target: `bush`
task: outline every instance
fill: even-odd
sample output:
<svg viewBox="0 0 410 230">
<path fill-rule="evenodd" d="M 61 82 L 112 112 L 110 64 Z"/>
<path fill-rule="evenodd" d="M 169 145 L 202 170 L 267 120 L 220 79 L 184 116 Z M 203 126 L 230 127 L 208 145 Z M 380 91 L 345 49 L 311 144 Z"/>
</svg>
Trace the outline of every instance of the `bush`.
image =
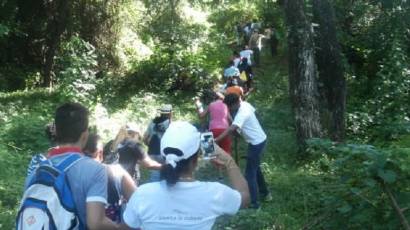
<svg viewBox="0 0 410 230">
<path fill-rule="evenodd" d="M 60 54 L 57 59 L 56 63 L 57 69 L 57 81 L 59 88 L 57 89 L 62 91 L 61 93 L 69 97 L 84 103 L 89 104 L 95 100 L 96 79 L 96 75 L 98 71 L 97 66 L 97 55 L 94 47 L 89 43 L 74 35 L 69 41 L 62 44 Z"/>
<path fill-rule="evenodd" d="M 407 167 L 410 161 L 410 151 L 407 149 L 379 149 L 371 145 L 349 144 L 336 144 L 326 140 L 314 139 L 309 142 L 310 147 L 309 150 L 313 157 L 314 161 L 313 165 L 318 165 L 319 170 L 339 178 L 339 183 L 343 186 L 341 190 L 335 193 L 321 198 L 325 204 L 332 212 L 328 214 L 329 217 L 327 221 L 321 223 L 321 227 L 327 229 L 336 228 L 339 226 L 345 226 L 350 229 L 356 229 L 365 228 L 370 226 L 374 229 L 398 229 L 400 225 L 400 221 L 391 203 L 390 191 L 397 203 L 402 207 L 408 207 L 410 204 L 410 186 L 409 182 L 410 174 Z M 329 159 L 323 162 L 323 158 Z"/>
</svg>

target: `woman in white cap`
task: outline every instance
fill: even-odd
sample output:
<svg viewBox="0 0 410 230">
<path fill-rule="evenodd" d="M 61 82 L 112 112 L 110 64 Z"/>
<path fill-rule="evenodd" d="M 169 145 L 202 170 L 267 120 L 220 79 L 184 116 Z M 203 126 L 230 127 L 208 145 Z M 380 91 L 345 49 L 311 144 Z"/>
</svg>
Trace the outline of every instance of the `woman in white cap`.
<svg viewBox="0 0 410 230">
<path fill-rule="evenodd" d="M 161 139 L 161 153 L 165 158 L 166 163 L 161 170 L 162 181 L 142 185 L 132 196 L 125 211 L 123 218 L 127 226 L 131 228 L 140 228 L 145 230 L 156 229 L 176 229 L 180 230 L 189 229 L 211 229 L 217 217 L 221 215 L 228 214 L 232 215 L 236 213 L 240 207 L 246 207 L 249 202 L 249 192 L 247 184 L 238 167 L 230 156 L 217 146 L 215 146 L 216 152 L 216 158 L 213 160 L 225 166 L 230 181 L 232 185 L 233 189 L 227 186 L 217 182 L 205 182 L 197 181 L 194 176 L 194 172 L 197 165 L 200 146 L 200 134 L 195 127 L 187 122 L 172 122 Z"/>
</svg>

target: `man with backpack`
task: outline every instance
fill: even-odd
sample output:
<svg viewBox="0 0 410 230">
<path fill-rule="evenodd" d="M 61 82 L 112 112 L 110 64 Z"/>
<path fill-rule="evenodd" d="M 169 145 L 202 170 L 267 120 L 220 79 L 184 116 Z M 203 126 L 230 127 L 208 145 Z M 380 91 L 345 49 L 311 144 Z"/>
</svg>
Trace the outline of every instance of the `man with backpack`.
<svg viewBox="0 0 410 230">
<path fill-rule="evenodd" d="M 81 150 L 87 141 L 88 135 L 88 119 L 89 113 L 87 109 L 78 103 L 66 103 L 56 109 L 55 118 L 55 126 L 57 146 L 48 152 L 47 159 L 42 161 L 34 172 L 28 176 L 28 182 L 23 197 L 16 223 L 16 229 L 117 229 L 120 227 L 105 216 L 105 205 L 107 202 L 107 174 L 106 169 L 102 165 L 88 157 L 84 157 Z"/>
<path fill-rule="evenodd" d="M 151 159 L 153 159 L 159 163 L 164 163 L 164 160 L 160 153 L 160 145 L 161 139 L 166 130 L 171 123 L 172 113 L 172 105 L 168 104 L 164 104 L 159 110 L 160 115 L 154 118 L 149 125 L 144 135 L 143 139 L 144 143 L 148 146 L 148 154 Z M 149 181 L 151 182 L 160 181 L 160 172 L 157 170 L 150 170 L 150 177 Z"/>
</svg>

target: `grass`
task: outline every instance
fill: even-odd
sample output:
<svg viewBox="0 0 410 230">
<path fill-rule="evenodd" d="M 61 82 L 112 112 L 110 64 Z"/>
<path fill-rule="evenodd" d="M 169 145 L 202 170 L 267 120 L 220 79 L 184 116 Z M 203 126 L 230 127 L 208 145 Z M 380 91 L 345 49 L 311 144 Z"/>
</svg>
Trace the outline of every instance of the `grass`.
<svg viewBox="0 0 410 230">
<path fill-rule="evenodd" d="M 223 217 L 218 219 L 213 229 L 299 229 L 313 219 L 322 206 L 320 198 L 320 193 L 326 193 L 327 188 L 319 185 L 325 178 L 314 171 L 296 167 L 294 159 L 297 153 L 293 123 L 293 118 L 288 97 L 287 74 L 286 63 L 283 63 L 284 57 L 269 58 L 266 54 L 262 58 L 262 66 L 255 70 L 256 75 L 255 82 L 256 91 L 248 97 L 248 101 L 255 106 L 262 125 L 268 136 L 268 142 L 264 155 L 262 166 L 273 198 L 272 202 L 262 203 L 261 210 L 241 210 L 239 214 L 233 217 Z M 28 97 L 25 93 L 15 93 L 8 95 L 0 95 L 0 99 L 4 102 L 0 108 L 0 113 L 4 115 L 1 121 L 4 125 L 0 132 L 1 143 L 0 148 L 0 211 L 1 229 L 12 229 L 19 200 L 21 196 L 22 188 L 26 167 L 31 155 L 36 152 L 46 152 L 49 143 L 43 134 L 43 128 L 51 119 L 54 109 L 63 101 L 59 97 L 44 91 L 30 92 Z M 135 121 L 141 125 L 141 129 L 145 128 L 147 123 L 155 116 L 156 110 L 161 103 L 172 103 L 175 109 L 174 117 L 178 120 L 186 120 L 197 122 L 194 106 L 190 95 L 171 96 L 140 93 L 129 99 L 124 107 L 112 109 L 99 105 L 93 108 L 91 124 L 96 126 L 106 140 L 113 138 L 118 127 L 128 121 Z M 199 170 L 198 175 L 200 179 L 216 180 L 218 176 L 210 166 L 204 166 Z M 240 137 L 239 154 L 244 156 L 246 145 Z M 242 169 L 246 163 L 242 157 L 240 163 Z M 143 169 L 143 176 L 148 173 Z"/>
</svg>

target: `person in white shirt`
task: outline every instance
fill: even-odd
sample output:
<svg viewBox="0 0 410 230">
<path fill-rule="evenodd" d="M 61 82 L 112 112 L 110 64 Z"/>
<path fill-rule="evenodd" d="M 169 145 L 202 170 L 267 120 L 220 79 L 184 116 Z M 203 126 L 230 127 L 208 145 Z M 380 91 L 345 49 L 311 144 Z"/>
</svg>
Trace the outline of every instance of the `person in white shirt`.
<svg viewBox="0 0 410 230">
<path fill-rule="evenodd" d="M 271 196 L 266 183 L 262 172 L 260 166 L 261 159 L 266 142 L 267 137 L 255 115 L 255 108 L 247 102 L 241 100 L 239 96 L 235 94 L 229 94 L 225 97 L 224 102 L 228 107 L 230 111 L 237 111 L 232 123 L 230 127 L 217 137 L 214 141 L 218 141 L 228 135 L 238 130 L 248 144 L 247 157 L 247 163 L 245 171 L 245 176 L 247 180 L 250 192 L 251 200 L 251 208 L 259 208 L 258 197 L 258 192 L 259 190 L 260 197 L 266 200 L 271 200 Z"/>
<path fill-rule="evenodd" d="M 217 182 L 202 182 L 196 180 L 193 173 L 197 165 L 200 148 L 200 134 L 195 127 L 187 122 L 176 121 L 171 123 L 161 139 L 161 153 L 165 158 L 165 164 L 161 170 L 161 175 L 162 181 L 144 184 L 133 194 L 130 200 L 123 216 L 124 221 L 129 228 L 140 228 L 146 230 L 176 229 L 180 230 L 189 229 L 211 229 L 217 217 L 221 215 L 228 214 L 232 215 L 236 213 L 240 207 L 246 207 L 249 202 L 249 190 L 245 179 L 242 175 L 239 168 L 231 157 L 215 144 L 216 153 L 214 161 L 225 166 L 232 188 Z"/>
<path fill-rule="evenodd" d="M 251 59 L 251 55 L 255 54 L 254 53 L 253 50 L 250 49 L 248 45 L 247 44 L 241 52 L 240 50 L 240 54 L 241 58 L 247 58 L 248 62 L 248 63 L 251 67 L 252 64 Z"/>
</svg>

